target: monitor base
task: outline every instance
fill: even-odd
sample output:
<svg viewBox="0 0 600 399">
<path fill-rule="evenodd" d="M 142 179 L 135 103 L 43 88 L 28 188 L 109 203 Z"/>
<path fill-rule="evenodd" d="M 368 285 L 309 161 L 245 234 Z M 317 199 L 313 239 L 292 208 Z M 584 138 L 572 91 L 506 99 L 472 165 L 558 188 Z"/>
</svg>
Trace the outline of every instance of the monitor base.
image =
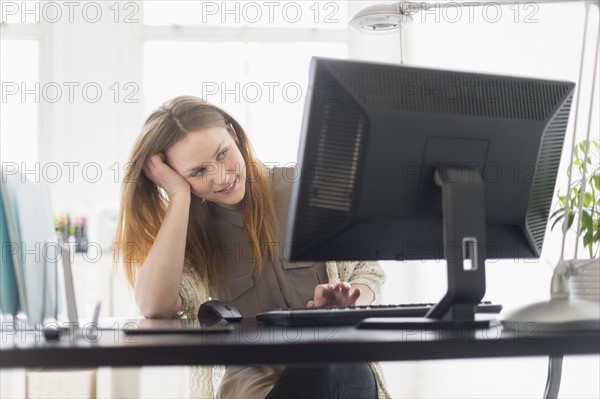
<svg viewBox="0 0 600 399">
<path fill-rule="evenodd" d="M 430 318 L 408 317 L 375 317 L 373 318 L 367 318 L 357 325 L 357 329 L 372 329 L 411 330 L 459 330 L 487 329 L 490 325 L 490 320 L 482 320 L 460 321 L 434 319 Z"/>
<path fill-rule="evenodd" d="M 566 299 L 551 299 L 551 300 L 532 304 L 512 312 L 503 317 L 501 322 L 504 328 L 515 330 L 522 330 L 526 329 L 531 330 L 533 325 L 538 331 L 543 332 L 584 331 L 596 331 L 600 330 L 600 302 L 584 300 Z"/>
</svg>

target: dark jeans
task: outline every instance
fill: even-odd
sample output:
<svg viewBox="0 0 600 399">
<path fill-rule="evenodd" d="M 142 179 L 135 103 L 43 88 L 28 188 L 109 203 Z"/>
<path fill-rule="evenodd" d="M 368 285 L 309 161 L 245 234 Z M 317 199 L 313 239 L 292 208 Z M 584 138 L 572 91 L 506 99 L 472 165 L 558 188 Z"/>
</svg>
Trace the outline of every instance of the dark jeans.
<svg viewBox="0 0 600 399">
<path fill-rule="evenodd" d="M 288 367 L 281 373 L 272 389 L 267 396 L 267 399 L 285 399 L 308 398 L 312 399 L 325 398 L 353 398 L 362 399 L 377 398 L 377 386 L 372 370 L 366 362 L 357 364 L 346 364 L 315 367 Z"/>
</svg>

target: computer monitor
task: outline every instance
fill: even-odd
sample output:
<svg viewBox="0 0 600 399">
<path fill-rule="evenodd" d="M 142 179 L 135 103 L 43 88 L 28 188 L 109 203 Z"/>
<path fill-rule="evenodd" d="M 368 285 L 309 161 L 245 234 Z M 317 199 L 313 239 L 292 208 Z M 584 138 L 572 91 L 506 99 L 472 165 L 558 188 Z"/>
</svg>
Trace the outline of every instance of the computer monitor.
<svg viewBox="0 0 600 399">
<path fill-rule="evenodd" d="M 12 249 L 13 245 L 8 232 L 8 226 L 4 203 L 4 187 L 0 184 L 0 241 L 1 249 L 0 272 L 0 315 L 9 315 L 14 318 L 21 307 L 16 271 L 13 260 L 13 253 Z"/>
<path fill-rule="evenodd" d="M 536 258 L 541 254 L 575 84 L 570 82 L 504 76 L 320 58 L 312 58 L 309 85 L 311 92 L 306 99 L 299 153 L 300 180 L 293 186 L 286 237 L 286 257 L 292 261 L 341 260 L 409 260 L 446 259 L 448 270 L 448 292 L 428 314 L 431 319 L 473 321 L 476 306 L 485 294 L 485 258 Z"/>
<path fill-rule="evenodd" d="M 59 280 L 57 263 L 61 258 L 60 248 L 55 231 L 48 186 L 43 182 L 37 182 L 27 178 L 16 169 L 2 167 L 1 174 L 0 188 L 5 219 L 2 228 L 2 254 L 3 270 L 11 263 L 14 276 L 7 272 L 8 279 L 2 281 L 2 290 L 10 290 L 12 301 L 2 308 L 2 313 L 15 315 L 15 311 L 21 310 L 28 327 L 42 329 L 44 321 L 56 320 L 61 301 L 60 294 L 62 286 Z M 13 302 L 18 299 L 18 303 Z"/>
</svg>

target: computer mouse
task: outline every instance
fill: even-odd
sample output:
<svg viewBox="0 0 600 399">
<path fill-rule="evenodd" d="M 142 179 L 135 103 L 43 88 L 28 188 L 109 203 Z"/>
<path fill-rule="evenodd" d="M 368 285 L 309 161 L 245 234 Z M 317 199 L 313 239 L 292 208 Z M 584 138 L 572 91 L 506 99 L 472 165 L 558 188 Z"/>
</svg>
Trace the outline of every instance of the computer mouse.
<svg viewBox="0 0 600 399">
<path fill-rule="evenodd" d="M 44 337 L 46 341 L 51 342 L 57 342 L 60 340 L 62 333 L 61 329 L 57 326 L 45 326 L 42 331 Z"/>
<path fill-rule="evenodd" d="M 198 311 L 198 318 L 201 323 L 213 323 L 223 319 L 227 321 L 240 321 L 243 317 L 239 309 L 229 302 L 220 300 L 209 300 L 209 301 L 202 303 Z"/>
</svg>

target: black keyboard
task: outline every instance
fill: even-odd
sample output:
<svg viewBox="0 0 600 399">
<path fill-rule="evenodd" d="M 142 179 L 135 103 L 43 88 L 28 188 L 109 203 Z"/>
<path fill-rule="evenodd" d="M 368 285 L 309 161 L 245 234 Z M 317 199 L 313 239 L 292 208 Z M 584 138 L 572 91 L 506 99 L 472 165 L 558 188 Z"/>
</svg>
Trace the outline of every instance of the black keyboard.
<svg viewBox="0 0 600 399">
<path fill-rule="evenodd" d="M 417 304 L 375 305 L 363 306 L 344 306 L 317 308 L 301 308 L 279 309 L 263 312 L 256 315 L 257 321 L 273 325 L 285 326 L 355 325 L 366 318 L 375 317 L 424 317 L 427 313 L 436 303 L 419 303 Z M 489 301 L 482 301 L 477 307 L 477 313 L 500 313 L 503 305 L 495 304 Z"/>
</svg>

